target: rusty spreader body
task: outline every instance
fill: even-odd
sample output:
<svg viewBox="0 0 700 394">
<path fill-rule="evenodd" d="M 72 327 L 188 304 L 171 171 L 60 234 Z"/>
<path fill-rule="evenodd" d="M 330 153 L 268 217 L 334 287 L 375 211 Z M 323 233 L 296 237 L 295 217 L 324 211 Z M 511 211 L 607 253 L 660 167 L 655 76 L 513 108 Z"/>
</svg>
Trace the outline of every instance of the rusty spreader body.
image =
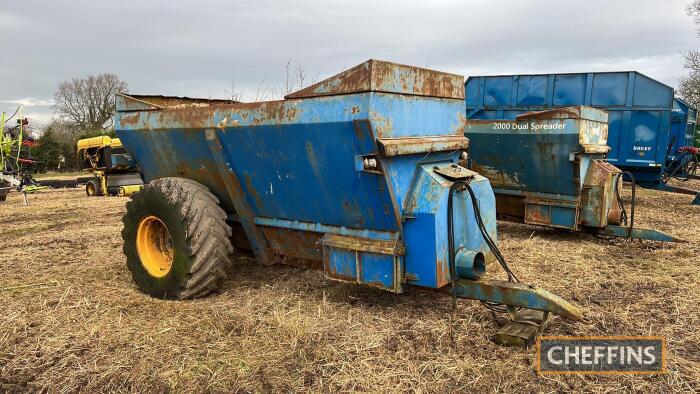
<svg viewBox="0 0 700 394">
<path fill-rule="evenodd" d="M 607 152 L 608 119 L 606 111 L 584 106 L 578 106 L 521 114 L 514 120 L 471 120 L 467 122 L 466 134 L 470 140 L 470 168 L 489 179 L 496 195 L 497 214 L 500 218 L 524 223 L 604 235 L 674 242 L 682 240 L 660 231 L 634 226 L 634 192 L 629 216 L 622 203 L 620 192 L 622 171 L 605 160 Z"/>
<path fill-rule="evenodd" d="M 174 179 L 187 179 L 182 189 L 194 194 L 191 180 L 211 191 L 227 214 L 227 223 L 233 230 L 234 247 L 251 250 L 260 263 L 305 261 L 322 268 L 329 279 L 365 285 L 401 294 L 409 285 L 437 289 L 453 287 L 455 296 L 555 313 L 576 321 L 583 316 L 575 306 L 544 290 L 515 282 L 483 279 L 487 261 L 495 260 L 496 210 L 494 195 L 487 179 L 459 165 L 466 150 L 463 79 L 459 75 L 371 60 L 278 101 L 241 103 L 170 97 L 122 95 L 117 99 L 116 132 L 150 184 L 159 179 L 171 179 L 159 184 L 161 189 L 178 184 Z M 173 275 L 162 259 L 154 264 L 163 278 Z M 139 197 L 155 191 L 148 185 L 134 197 L 134 210 L 142 205 Z M 143 289 L 155 289 L 147 279 L 143 279 Z M 153 213 L 143 227 L 160 219 Z M 135 216 L 124 223 L 145 223 Z M 186 275 L 179 285 L 189 289 Z M 186 294 L 201 294 L 199 287 Z M 157 254 L 160 249 L 143 247 Z M 173 267 L 178 264 L 176 248 Z"/>
</svg>

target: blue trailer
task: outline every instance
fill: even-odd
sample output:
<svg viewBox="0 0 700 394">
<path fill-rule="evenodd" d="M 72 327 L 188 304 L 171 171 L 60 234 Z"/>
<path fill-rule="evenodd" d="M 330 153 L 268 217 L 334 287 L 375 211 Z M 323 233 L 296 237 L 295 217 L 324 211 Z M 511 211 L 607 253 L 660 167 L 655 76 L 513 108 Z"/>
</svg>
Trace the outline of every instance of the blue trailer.
<svg viewBox="0 0 700 394">
<path fill-rule="evenodd" d="M 469 77 L 465 86 L 466 113 L 469 119 L 495 119 L 514 120 L 516 116 L 527 112 L 579 105 L 585 105 L 603 109 L 608 112 L 609 126 L 608 144 L 611 149 L 606 160 L 620 169 L 632 173 L 636 181 L 642 186 L 700 196 L 697 191 L 672 187 L 665 184 L 664 176 L 666 168 L 668 147 L 670 140 L 671 116 L 674 100 L 673 88 L 635 71 L 623 72 L 607 72 L 482 76 Z"/>
<path fill-rule="evenodd" d="M 503 119 L 514 120 L 517 115 L 527 112 L 567 106 L 584 105 L 605 109 L 608 113 L 608 144 L 611 148 L 607 160 L 621 169 L 632 171 L 637 179 L 642 182 L 659 180 L 664 169 L 673 102 L 673 88 L 637 72 L 612 72 L 608 73 L 583 73 L 468 77 L 465 96 L 468 119 Z"/>
<path fill-rule="evenodd" d="M 671 115 L 671 124 L 669 156 L 674 157 L 681 148 L 687 146 L 693 146 L 693 138 L 695 132 L 697 109 L 682 99 L 680 98 L 674 98 L 673 107 Z"/>
<path fill-rule="evenodd" d="M 665 183 L 669 178 L 673 178 L 683 181 L 694 178 L 698 178 L 696 174 L 698 166 L 698 149 L 694 146 L 694 138 L 696 123 L 697 110 L 691 105 L 679 98 L 675 98 L 673 109 L 671 116 L 671 124 L 670 141 L 668 147 L 666 169 L 662 179 Z M 700 199 L 700 193 L 697 198 Z"/>
<path fill-rule="evenodd" d="M 141 170 L 147 184 L 127 205 L 122 235 L 128 266 L 138 287 L 155 297 L 181 299 L 201 296 L 217 288 L 233 248 L 251 251 L 261 264 L 299 264 L 321 268 L 329 279 L 401 293 L 409 286 L 451 290 L 454 296 L 501 304 L 512 313 L 519 307 L 555 313 L 570 319 L 580 319 L 582 315 L 575 306 L 544 290 L 518 282 L 497 250 L 495 198 L 488 180 L 463 166 L 466 153 L 463 76 L 372 60 L 276 101 L 248 103 L 220 102 L 158 96 L 121 95 L 117 98 L 116 133 Z M 498 262 L 508 274 L 509 281 L 483 279 L 487 262 Z"/>
</svg>

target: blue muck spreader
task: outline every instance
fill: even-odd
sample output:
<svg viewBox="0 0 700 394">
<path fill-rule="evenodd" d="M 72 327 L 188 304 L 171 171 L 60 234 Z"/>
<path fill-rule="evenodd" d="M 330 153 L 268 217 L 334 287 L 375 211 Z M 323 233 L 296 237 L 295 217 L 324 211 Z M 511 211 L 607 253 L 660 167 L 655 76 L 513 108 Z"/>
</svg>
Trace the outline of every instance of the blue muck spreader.
<svg viewBox="0 0 700 394">
<path fill-rule="evenodd" d="M 609 149 L 605 160 L 625 172 L 625 179 L 645 188 L 692 195 L 692 204 L 700 204 L 700 191 L 668 183 L 670 178 L 685 180 L 694 177 L 697 169 L 696 151 L 691 145 L 694 126 L 696 122 L 696 110 L 682 101 L 674 98 L 674 89 L 639 72 L 606 72 L 481 76 L 470 76 L 465 86 L 465 100 L 467 119 L 497 120 L 516 120 L 517 116 L 529 112 L 583 105 L 597 108 L 607 111 L 608 126 L 607 143 Z"/>
<path fill-rule="evenodd" d="M 446 290 L 455 297 L 479 300 L 492 310 L 507 311 L 514 320 L 528 320 L 527 312 L 539 313 L 538 323 L 545 323 L 550 312 L 572 320 L 582 320 L 582 314 L 574 305 L 538 287 L 519 283 L 497 248 L 496 201 L 488 179 L 464 167 L 469 142 L 465 135 L 464 82 L 462 76 L 379 61 L 371 60 L 276 101 L 245 103 L 173 97 L 121 95 L 117 98 L 116 133 L 141 170 L 147 184 L 127 204 L 122 235 L 127 264 L 137 285 L 152 297 L 180 299 L 200 297 L 218 288 L 234 249 L 249 250 L 261 264 L 285 263 L 320 268 L 329 279 L 370 286 L 401 294 L 409 286 Z M 505 269 L 509 280 L 483 279 L 487 266 Z M 523 323 L 523 331 L 534 325 Z"/>
<path fill-rule="evenodd" d="M 526 113 L 516 116 L 516 120 L 468 120 L 466 134 L 471 142 L 468 167 L 489 179 L 496 196 L 497 215 L 500 219 L 602 235 L 675 242 L 684 241 L 662 232 L 634 226 L 635 184 L 632 182 L 632 198 L 629 217 L 620 195 L 621 176 L 625 173 L 605 160 L 610 148 L 607 144 L 608 132 L 608 113 L 603 110 L 585 106 L 575 106 Z"/>
</svg>

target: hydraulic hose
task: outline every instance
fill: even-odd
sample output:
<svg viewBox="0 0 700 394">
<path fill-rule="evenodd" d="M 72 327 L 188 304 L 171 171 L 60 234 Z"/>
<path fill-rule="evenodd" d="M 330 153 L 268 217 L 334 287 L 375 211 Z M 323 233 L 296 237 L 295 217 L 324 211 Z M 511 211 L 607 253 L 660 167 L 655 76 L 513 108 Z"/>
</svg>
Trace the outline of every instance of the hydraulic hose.
<svg viewBox="0 0 700 394">
<path fill-rule="evenodd" d="M 448 197 L 448 240 L 449 262 L 451 279 L 453 303 L 453 308 L 456 307 L 456 274 L 455 251 L 454 247 L 453 202 L 454 192 L 466 190 L 469 194 L 477 224 L 483 238 L 487 245 L 494 255 L 501 266 L 508 276 L 508 281 L 520 282 L 516 275 L 512 271 L 497 246 L 495 241 L 491 238 L 485 225 L 482 218 L 478 201 L 475 193 L 468 181 L 457 181 L 451 185 Z M 498 312 L 506 312 L 506 309 L 501 304 L 485 301 L 481 301 L 484 306 L 493 311 Z"/>
<path fill-rule="evenodd" d="M 619 180 L 623 175 L 627 175 L 630 179 L 632 187 L 632 191 L 630 213 L 628 231 L 628 240 L 631 240 L 631 232 L 634 227 L 634 223 L 636 202 L 636 180 L 634 176 L 630 171 L 624 171 L 619 174 L 617 179 Z M 627 214 L 622 201 L 621 196 L 620 190 L 622 182 L 616 182 L 616 195 L 618 203 L 621 208 L 622 223 L 627 227 Z"/>
</svg>

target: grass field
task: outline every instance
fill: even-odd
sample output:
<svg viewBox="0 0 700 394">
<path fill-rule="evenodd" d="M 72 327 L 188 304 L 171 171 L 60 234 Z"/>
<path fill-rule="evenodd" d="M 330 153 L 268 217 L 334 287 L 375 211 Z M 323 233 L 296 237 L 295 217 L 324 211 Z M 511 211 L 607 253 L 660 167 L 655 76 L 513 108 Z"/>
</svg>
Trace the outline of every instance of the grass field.
<svg viewBox="0 0 700 394">
<path fill-rule="evenodd" d="M 496 318 L 477 302 L 461 300 L 453 313 L 449 297 L 414 290 L 398 295 L 327 281 L 321 272 L 281 266 L 263 267 L 246 258 L 233 262 L 229 278 L 219 293 L 196 301 L 176 302 L 150 299 L 134 286 L 121 251 L 121 221 L 126 197 L 86 197 L 82 190 L 48 190 L 30 195 L 28 208 L 16 192 L 0 205 L 2 248 L 0 255 L 0 391 L 190 391 L 267 392 L 291 391 L 480 392 L 635 391 L 684 392 L 700 390 L 700 273 L 700 206 L 689 206 L 690 197 L 640 189 L 636 222 L 641 226 L 654 227 L 691 241 L 685 244 L 629 242 L 499 222 L 499 243 L 512 268 L 523 281 L 534 283 L 573 301 L 584 310 L 587 320 L 579 324 L 556 318 L 545 332 L 552 335 L 665 335 L 668 341 L 668 373 L 663 375 L 569 376 L 539 377 L 534 371 L 535 349 L 500 347 L 489 340 L 504 318 Z"/>
</svg>

